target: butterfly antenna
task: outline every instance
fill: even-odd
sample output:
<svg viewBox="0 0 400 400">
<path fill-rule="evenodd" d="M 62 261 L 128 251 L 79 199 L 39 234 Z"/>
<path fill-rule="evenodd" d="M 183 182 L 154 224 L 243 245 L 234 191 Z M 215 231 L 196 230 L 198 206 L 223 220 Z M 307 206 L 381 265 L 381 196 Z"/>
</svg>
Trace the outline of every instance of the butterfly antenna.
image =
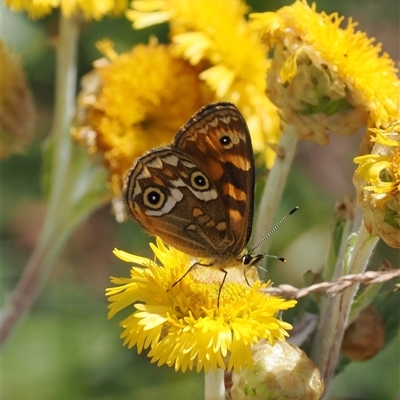
<svg viewBox="0 0 400 400">
<path fill-rule="evenodd" d="M 300 207 L 296 206 L 284 216 L 281 219 L 270 231 L 251 251 L 252 252 L 258 247 L 275 231 L 286 219 L 288 217 L 298 210 L 299 208 Z M 286 262 L 286 259 L 281 257 L 265 254 L 265 257 L 268 257 L 277 259 L 283 262 Z"/>
</svg>

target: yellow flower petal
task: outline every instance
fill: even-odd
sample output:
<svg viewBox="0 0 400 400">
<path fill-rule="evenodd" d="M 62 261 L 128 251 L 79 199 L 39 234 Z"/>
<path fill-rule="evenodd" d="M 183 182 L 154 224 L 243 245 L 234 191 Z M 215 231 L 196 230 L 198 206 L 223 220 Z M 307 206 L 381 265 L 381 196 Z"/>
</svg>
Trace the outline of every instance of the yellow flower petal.
<svg viewBox="0 0 400 400">
<path fill-rule="evenodd" d="M 379 236 L 389 245 L 393 247 L 400 247 L 400 135 L 400 123 L 397 122 L 385 129 L 370 129 L 376 135 L 371 137 L 371 141 L 376 142 L 371 154 L 357 157 L 353 160 L 358 166 L 353 178 L 353 182 L 357 192 L 357 203 L 364 212 L 364 223 L 370 233 Z"/>
<path fill-rule="evenodd" d="M 146 258 L 135 255 L 133 255 L 124 251 L 118 249 L 114 249 L 113 253 L 119 258 L 124 261 L 127 262 L 133 263 L 134 264 L 145 265 L 150 261 Z"/>
</svg>

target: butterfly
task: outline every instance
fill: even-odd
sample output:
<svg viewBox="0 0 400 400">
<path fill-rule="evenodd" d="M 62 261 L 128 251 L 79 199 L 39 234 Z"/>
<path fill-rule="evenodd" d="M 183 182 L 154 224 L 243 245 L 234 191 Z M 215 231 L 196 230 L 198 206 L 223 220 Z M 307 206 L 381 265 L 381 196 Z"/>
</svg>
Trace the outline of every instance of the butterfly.
<svg viewBox="0 0 400 400">
<path fill-rule="evenodd" d="M 245 120 L 236 106 L 227 102 L 218 102 L 203 106 L 177 133 L 169 146 L 152 149 L 137 159 L 127 176 L 124 192 L 125 199 L 130 212 L 139 224 L 149 233 L 160 237 L 169 245 L 200 260 L 199 264 L 218 267 L 225 274 L 220 288 L 219 295 L 227 273 L 225 267 L 233 263 L 238 262 L 249 267 L 261 261 L 265 254 L 252 254 L 246 249 L 252 230 L 254 202 L 255 170 L 253 152 L 250 134 Z"/>
</svg>

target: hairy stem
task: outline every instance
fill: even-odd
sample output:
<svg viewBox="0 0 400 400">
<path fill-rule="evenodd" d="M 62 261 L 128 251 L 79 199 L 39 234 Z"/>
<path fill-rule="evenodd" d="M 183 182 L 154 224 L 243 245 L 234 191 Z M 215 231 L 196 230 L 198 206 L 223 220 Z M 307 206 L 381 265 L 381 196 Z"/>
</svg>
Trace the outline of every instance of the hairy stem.
<svg viewBox="0 0 400 400">
<path fill-rule="evenodd" d="M 343 336 L 348 323 L 349 316 L 354 298 L 358 290 L 359 285 L 354 285 L 335 296 L 331 296 L 327 298 L 321 312 L 321 318 L 314 343 L 314 347 L 312 351 L 312 357 L 319 367 L 322 376 L 325 382 L 326 394 L 333 376 L 338 360 Z M 371 255 L 377 243 L 379 238 L 370 236 L 362 223 L 355 240 L 354 245 L 349 242 L 348 249 L 350 262 L 347 268 L 341 268 L 349 274 L 356 274 L 364 272 L 367 266 Z M 353 238 L 351 234 L 350 240 Z"/>
<path fill-rule="evenodd" d="M 224 372 L 222 369 L 217 369 L 216 373 L 211 372 L 213 371 L 208 372 L 205 376 L 205 400 L 225 400 Z"/>
</svg>

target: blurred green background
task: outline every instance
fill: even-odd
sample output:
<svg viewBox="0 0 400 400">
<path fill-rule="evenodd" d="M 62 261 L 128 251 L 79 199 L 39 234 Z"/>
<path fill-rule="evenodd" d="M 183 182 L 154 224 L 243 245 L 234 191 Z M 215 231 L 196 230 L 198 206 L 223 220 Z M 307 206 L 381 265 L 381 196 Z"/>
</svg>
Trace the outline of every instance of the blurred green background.
<svg viewBox="0 0 400 400">
<path fill-rule="evenodd" d="M 193 399 L 203 399 L 203 374 L 175 372 L 169 368 L 151 365 L 145 354 L 140 355 L 122 346 L 118 317 L 107 321 L 107 302 L 104 295 L 105 288 L 110 286 L 109 276 L 129 276 L 130 265 L 116 259 L 111 252 L 114 247 L 151 257 L 147 238 L 133 222 L 116 224 L 108 206 L 97 212 L 75 231 L 58 261 L 49 281 L 31 312 L 19 324 L 15 332 L 2 349 L 1 380 L 1 398 L 7 400 L 97 399 Z M 30 21 L 23 12 L 18 14 L 2 7 L 2 39 L 21 54 L 38 111 L 37 138 L 24 155 L 13 156 L 2 162 L 1 277 L 2 301 L 4 305 L 10 292 L 15 286 L 33 249 L 42 223 L 46 206 L 41 191 L 41 148 L 51 128 L 54 86 L 55 57 L 51 41 L 57 33 L 57 13 L 40 21 Z M 271 253 L 286 257 L 289 261 L 286 265 L 270 264 L 270 277 L 278 284 L 283 282 L 301 286 L 303 272 L 310 269 L 318 272 L 323 264 L 328 243 L 329 225 L 335 202 L 345 194 L 354 195 L 351 179 L 354 168 L 352 159 L 356 154 L 360 139 L 360 135 L 351 138 L 333 137 L 330 145 L 324 148 L 311 143 L 301 143 L 278 215 L 282 215 L 295 205 L 300 205 L 300 211 L 288 220 L 271 239 Z M 394 399 L 400 392 L 400 336 L 374 358 L 366 362 L 350 364 L 335 380 L 331 399 Z M 317 11 L 338 12 L 359 22 L 359 28 L 378 40 L 395 61 L 399 61 L 399 6 L 397 1 L 355 0 L 321 1 L 317 2 Z M 79 76 L 89 71 L 94 60 L 100 56 L 93 43 L 106 36 L 115 42 L 117 51 L 127 51 L 134 43 L 147 42 L 150 34 L 156 34 L 161 41 L 166 40 L 167 25 L 134 32 L 126 19 L 105 20 L 83 26 L 79 51 Z M 398 268 L 398 252 L 380 243 L 373 262 L 379 264 L 385 257 Z M 254 11 L 276 10 L 290 1 L 249 1 Z M 392 312 L 399 313 L 399 307 Z"/>
</svg>

